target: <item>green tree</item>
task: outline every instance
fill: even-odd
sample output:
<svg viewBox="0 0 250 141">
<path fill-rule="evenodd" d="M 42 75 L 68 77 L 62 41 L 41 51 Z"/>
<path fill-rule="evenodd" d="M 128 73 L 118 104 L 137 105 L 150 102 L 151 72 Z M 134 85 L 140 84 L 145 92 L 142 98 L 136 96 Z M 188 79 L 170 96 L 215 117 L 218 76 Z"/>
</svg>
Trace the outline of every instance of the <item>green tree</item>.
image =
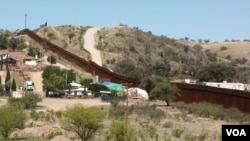
<svg viewBox="0 0 250 141">
<path fill-rule="evenodd" d="M 26 117 L 25 113 L 22 109 L 10 106 L 11 105 L 5 105 L 1 107 L 0 108 L 0 126 L 0 132 L 4 138 L 8 138 L 13 131 L 17 128 L 21 128 L 20 129 L 24 127 L 24 123 L 26 119 Z"/>
<path fill-rule="evenodd" d="M 6 49 L 7 47 L 7 42 L 8 44 L 7 40 L 9 36 L 8 33 L 7 33 L 4 31 L 0 31 L 0 49 Z"/>
<path fill-rule="evenodd" d="M 44 81 L 44 86 L 45 86 L 47 90 L 52 91 L 58 94 L 64 93 L 63 92 L 63 91 L 65 84 L 65 80 L 63 76 L 58 75 L 54 73 L 52 73 L 49 78 L 44 80 L 43 83 Z"/>
<path fill-rule="evenodd" d="M 82 141 L 86 141 L 90 139 L 94 136 L 95 132 L 103 126 L 102 122 L 103 122 L 105 115 L 105 113 L 99 109 L 95 107 L 83 107 L 82 105 L 78 104 L 75 105 L 71 107 L 67 107 L 64 116 L 65 117 L 64 122 L 65 129 L 67 129 L 76 133 Z"/>
<path fill-rule="evenodd" d="M 16 83 L 15 79 L 13 79 L 11 89 L 14 91 L 16 91 Z"/>
<path fill-rule="evenodd" d="M 8 93 L 9 93 L 11 84 L 11 78 L 9 69 L 7 69 L 5 83 L 5 88 Z"/>
<path fill-rule="evenodd" d="M 165 82 L 160 82 L 156 84 L 156 85 L 150 92 L 149 99 L 152 100 L 156 100 L 156 99 L 164 101 L 168 104 L 166 105 L 168 106 L 170 105 L 170 101 L 171 103 L 176 97 L 177 96 L 179 95 L 179 90 L 177 86 L 173 84 L 172 84 L 169 82 L 163 81 Z"/>
<path fill-rule="evenodd" d="M 227 65 L 223 63 L 213 63 L 202 67 L 198 70 L 196 74 L 196 78 L 201 82 L 204 81 L 208 82 L 209 81 L 217 82 L 228 81 L 232 80 L 236 75 L 236 69 L 234 67 Z"/>
<path fill-rule="evenodd" d="M 48 66 L 46 67 L 45 68 L 43 74 L 42 73 L 44 87 L 45 87 L 47 91 L 53 91 L 59 94 L 65 93 L 64 92 L 63 90 L 66 88 L 65 84 L 69 82 L 75 81 L 76 77 L 76 73 L 72 70 L 62 70 L 58 67 L 54 66 Z"/>
<path fill-rule="evenodd" d="M 135 131 L 133 127 L 129 125 L 130 124 L 125 121 L 121 120 L 122 121 L 117 120 L 119 121 L 113 121 L 113 122 L 110 127 L 109 130 L 106 135 L 106 139 L 111 141 L 127 141 L 136 140 Z"/>
<path fill-rule="evenodd" d="M 54 55 L 49 55 L 51 56 L 47 57 L 47 61 L 51 64 L 56 64 L 57 60 L 56 62 L 56 59 Z"/>
</svg>

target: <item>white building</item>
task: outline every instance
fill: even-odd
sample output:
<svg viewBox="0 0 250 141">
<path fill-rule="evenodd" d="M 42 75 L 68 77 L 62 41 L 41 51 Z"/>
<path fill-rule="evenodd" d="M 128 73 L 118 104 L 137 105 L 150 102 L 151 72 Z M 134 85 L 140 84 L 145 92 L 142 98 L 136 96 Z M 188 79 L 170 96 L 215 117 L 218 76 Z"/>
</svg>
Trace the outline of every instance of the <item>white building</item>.
<svg viewBox="0 0 250 141">
<path fill-rule="evenodd" d="M 239 90 L 243 90 L 241 91 L 246 90 L 246 85 L 242 83 L 229 83 L 225 81 L 221 83 L 219 82 L 204 82 L 205 85 L 208 86 L 220 88 L 232 89 Z"/>
<path fill-rule="evenodd" d="M 72 96 L 83 96 L 85 92 L 87 92 L 85 93 L 89 96 L 93 95 L 92 94 L 88 89 L 87 87 L 83 86 L 82 85 L 75 82 L 70 82 L 72 83 L 67 84 L 71 86 L 71 89 L 65 90 L 65 95 Z"/>
</svg>

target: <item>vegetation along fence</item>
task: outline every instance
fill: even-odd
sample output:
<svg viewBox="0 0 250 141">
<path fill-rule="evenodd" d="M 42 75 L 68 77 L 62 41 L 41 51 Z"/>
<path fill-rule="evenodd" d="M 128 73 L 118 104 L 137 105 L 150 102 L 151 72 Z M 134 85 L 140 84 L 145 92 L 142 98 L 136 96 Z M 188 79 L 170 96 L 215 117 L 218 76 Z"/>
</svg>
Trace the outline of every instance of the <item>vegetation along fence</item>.
<svg viewBox="0 0 250 141">
<path fill-rule="evenodd" d="M 228 89 L 212 87 L 203 85 L 199 85 L 180 83 L 175 83 L 178 87 L 180 90 L 181 96 L 176 98 L 176 101 L 182 101 L 187 103 L 196 102 L 201 102 L 203 101 L 212 103 L 222 105 L 226 108 L 235 107 L 239 109 L 239 110 L 243 112 L 250 113 L 250 92 L 237 90 Z"/>
<path fill-rule="evenodd" d="M 27 35 L 31 38 L 37 42 L 42 45 L 45 44 L 50 48 L 48 49 L 68 60 L 69 61 L 74 63 L 80 67 L 80 68 L 84 68 L 84 70 L 94 75 L 98 75 L 104 78 L 108 78 L 110 81 L 123 84 L 129 86 L 137 86 L 140 84 L 140 80 L 134 78 L 130 78 L 114 73 L 109 70 L 98 65 L 94 62 L 90 61 L 88 61 L 63 49 L 63 48 L 56 45 L 50 42 L 36 34 L 28 29 L 25 29 L 19 32 L 22 34 L 23 33 Z"/>
</svg>

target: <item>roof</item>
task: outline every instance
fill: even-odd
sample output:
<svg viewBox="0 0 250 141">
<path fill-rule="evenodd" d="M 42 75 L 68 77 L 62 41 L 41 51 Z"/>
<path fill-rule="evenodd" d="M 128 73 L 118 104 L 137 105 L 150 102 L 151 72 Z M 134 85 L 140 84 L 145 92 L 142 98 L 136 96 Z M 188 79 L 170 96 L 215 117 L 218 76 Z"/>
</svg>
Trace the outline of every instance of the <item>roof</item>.
<svg viewBox="0 0 250 141">
<path fill-rule="evenodd" d="M 37 59 L 31 56 L 26 56 L 22 59 L 25 60 L 37 60 Z"/>
<path fill-rule="evenodd" d="M 1 54 L 8 54 L 10 58 L 11 58 L 17 61 L 22 61 L 23 59 L 28 57 L 29 61 L 30 60 L 32 59 L 30 57 L 32 56 L 26 56 L 26 53 L 24 52 L 16 52 L 5 50 L 1 50 Z M 35 58 L 31 60 L 33 60 L 36 58 L 32 57 L 33 58 Z"/>
</svg>

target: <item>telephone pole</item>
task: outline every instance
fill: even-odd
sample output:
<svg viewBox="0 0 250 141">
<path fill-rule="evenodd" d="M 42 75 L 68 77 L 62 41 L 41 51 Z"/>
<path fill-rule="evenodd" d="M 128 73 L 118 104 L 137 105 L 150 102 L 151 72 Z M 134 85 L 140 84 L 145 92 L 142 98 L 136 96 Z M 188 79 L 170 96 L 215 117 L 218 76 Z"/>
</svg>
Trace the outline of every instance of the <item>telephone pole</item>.
<svg viewBox="0 0 250 141">
<path fill-rule="evenodd" d="M 27 26 L 27 13 L 25 13 L 25 30 Z"/>
</svg>

